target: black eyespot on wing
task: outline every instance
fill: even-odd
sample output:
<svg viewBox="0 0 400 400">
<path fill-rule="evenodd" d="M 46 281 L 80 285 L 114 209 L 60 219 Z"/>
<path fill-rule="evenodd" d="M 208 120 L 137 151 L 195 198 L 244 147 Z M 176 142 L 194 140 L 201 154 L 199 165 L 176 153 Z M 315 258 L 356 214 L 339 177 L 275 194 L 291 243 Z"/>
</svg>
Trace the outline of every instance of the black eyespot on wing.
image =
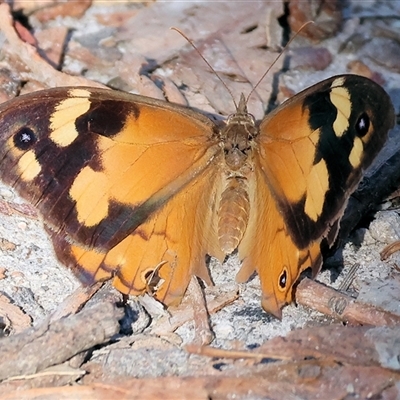
<svg viewBox="0 0 400 400">
<path fill-rule="evenodd" d="M 356 131 L 359 137 L 363 137 L 364 136 L 368 133 L 370 125 L 370 119 L 368 115 L 365 112 L 361 114 L 357 120 L 355 126 Z"/>
<path fill-rule="evenodd" d="M 287 284 L 287 274 L 286 267 L 281 274 L 279 278 L 279 285 L 281 289 L 285 289 Z"/>
<path fill-rule="evenodd" d="M 22 151 L 25 151 L 30 149 L 37 142 L 37 138 L 36 135 L 32 129 L 28 127 L 23 127 L 17 131 L 13 138 L 15 147 Z"/>
<path fill-rule="evenodd" d="M 109 100 L 103 100 L 101 101 L 92 102 L 91 107 L 88 112 L 77 118 L 75 124 L 77 131 L 81 134 L 94 133 L 108 137 L 112 137 L 118 134 L 123 128 L 128 114 L 133 111 L 136 116 L 135 108 L 131 105 L 128 111 L 127 103 Z"/>
</svg>

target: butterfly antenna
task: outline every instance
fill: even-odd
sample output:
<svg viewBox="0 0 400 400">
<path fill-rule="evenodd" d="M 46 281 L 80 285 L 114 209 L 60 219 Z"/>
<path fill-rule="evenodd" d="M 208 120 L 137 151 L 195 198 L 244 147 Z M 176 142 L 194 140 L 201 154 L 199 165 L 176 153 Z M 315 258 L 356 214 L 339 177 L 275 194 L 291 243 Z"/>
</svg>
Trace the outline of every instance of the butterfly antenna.
<svg viewBox="0 0 400 400">
<path fill-rule="evenodd" d="M 247 104 L 251 96 L 263 80 L 268 73 L 269 73 L 272 68 L 281 57 L 285 51 L 290 45 L 292 42 L 298 35 L 303 29 L 309 25 L 314 23 L 313 21 L 309 21 L 305 23 L 304 23 L 288 42 L 280 53 L 268 68 L 258 81 L 250 92 L 248 96 L 247 95 L 246 104 Z"/>
<path fill-rule="evenodd" d="M 171 27 L 170 29 L 175 31 L 181 35 L 194 49 L 219 80 L 223 85 L 226 89 L 230 95 L 232 99 L 236 109 L 238 109 L 238 106 L 231 91 L 227 85 L 224 81 L 215 70 L 212 66 L 207 60 L 201 53 L 191 39 L 188 38 L 182 31 L 175 27 Z"/>
</svg>

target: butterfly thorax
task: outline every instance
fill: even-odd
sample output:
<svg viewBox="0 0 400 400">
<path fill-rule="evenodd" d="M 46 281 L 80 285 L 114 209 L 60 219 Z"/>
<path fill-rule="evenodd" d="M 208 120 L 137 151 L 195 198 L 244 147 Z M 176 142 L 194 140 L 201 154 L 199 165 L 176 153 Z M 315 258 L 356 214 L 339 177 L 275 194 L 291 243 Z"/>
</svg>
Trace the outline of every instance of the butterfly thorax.
<svg viewBox="0 0 400 400">
<path fill-rule="evenodd" d="M 247 112 L 246 101 L 242 94 L 237 112 L 229 117 L 225 127 L 221 130 L 221 137 L 223 141 L 226 167 L 225 174 L 226 179 L 224 189 L 221 195 L 219 204 L 218 221 L 218 236 L 221 249 L 228 255 L 237 248 L 243 237 L 249 221 L 250 203 L 248 192 L 248 174 L 252 171 L 251 158 L 252 141 L 258 132 L 253 116 Z"/>
<path fill-rule="evenodd" d="M 221 133 L 221 137 L 224 144 L 225 161 L 228 167 L 233 171 L 239 171 L 246 163 L 251 147 L 251 142 L 256 135 L 258 131 L 255 124 L 255 120 L 253 116 L 247 112 L 246 100 L 242 94 L 239 104 L 237 108 L 237 112 L 229 116 L 226 124 Z"/>
</svg>

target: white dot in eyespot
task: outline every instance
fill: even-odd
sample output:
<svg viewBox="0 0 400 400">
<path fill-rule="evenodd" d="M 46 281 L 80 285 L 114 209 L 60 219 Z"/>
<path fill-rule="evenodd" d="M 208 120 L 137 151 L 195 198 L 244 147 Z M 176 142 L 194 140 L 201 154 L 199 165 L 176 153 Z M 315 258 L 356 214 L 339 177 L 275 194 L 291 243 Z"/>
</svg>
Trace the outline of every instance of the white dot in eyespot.
<svg viewBox="0 0 400 400">
<path fill-rule="evenodd" d="M 357 127 L 356 128 L 358 133 L 363 136 L 364 135 L 366 134 L 369 128 L 369 120 L 368 116 L 364 115 L 363 115 L 358 119 L 357 123 Z"/>
<path fill-rule="evenodd" d="M 30 135 L 26 133 L 22 133 L 20 140 L 23 142 L 27 143 L 31 141 L 31 137 Z"/>
</svg>

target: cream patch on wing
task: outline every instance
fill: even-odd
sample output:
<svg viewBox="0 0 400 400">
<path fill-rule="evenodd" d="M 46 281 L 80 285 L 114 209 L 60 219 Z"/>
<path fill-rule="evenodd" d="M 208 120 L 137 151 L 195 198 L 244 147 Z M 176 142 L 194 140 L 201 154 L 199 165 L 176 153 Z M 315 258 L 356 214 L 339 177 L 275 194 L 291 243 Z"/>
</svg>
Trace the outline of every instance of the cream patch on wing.
<svg viewBox="0 0 400 400">
<path fill-rule="evenodd" d="M 90 92 L 83 89 L 73 89 L 68 92 L 69 97 L 57 104 L 54 111 L 51 115 L 50 120 L 50 138 L 57 146 L 62 147 L 68 146 L 77 138 L 79 134 L 75 126 L 76 119 L 87 112 L 90 108 L 91 103 L 90 100 Z"/>
<path fill-rule="evenodd" d="M 329 188 L 329 175 L 327 166 L 325 160 L 321 159 L 321 161 L 313 166 L 307 178 L 307 184 L 306 199 L 304 209 L 305 213 L 314 221 L 317 221 L 322 212 L 325 200 L 325 195 Z"/>
<path fill-rule="evenodd" d="M 357 168 L 360 166 L 364 150 L 363 141 L 358 137 L 357 136 L 354 140 L 353 147 L 350 153 L 349 158 L 350 164 L 351 164 L 353 168 Z"/>
<path fill-rule="evenodd" d="M 18 167 L 20 174 L 21 179 L 26 182 L 30 182 L 40 173 L 41 169 L 41 165 L 37 159 L 34 151 L 30 150 L 23 154 L 18 161 Z"/>
<path fill-rule="evenodd" d="M 337 137 L 341 137 L 345 133 L 349 127 L 349 120 L 351 113 L 351 103 L 350 94 L 348 90 L 343 86 L 344 82 L 344 78 L 339 78 L 334 80 L 331 86 L 330 100 L 337 110 L 337 115 L 335 120 L 333 124 L 333 129 Z"/>
</svg>

